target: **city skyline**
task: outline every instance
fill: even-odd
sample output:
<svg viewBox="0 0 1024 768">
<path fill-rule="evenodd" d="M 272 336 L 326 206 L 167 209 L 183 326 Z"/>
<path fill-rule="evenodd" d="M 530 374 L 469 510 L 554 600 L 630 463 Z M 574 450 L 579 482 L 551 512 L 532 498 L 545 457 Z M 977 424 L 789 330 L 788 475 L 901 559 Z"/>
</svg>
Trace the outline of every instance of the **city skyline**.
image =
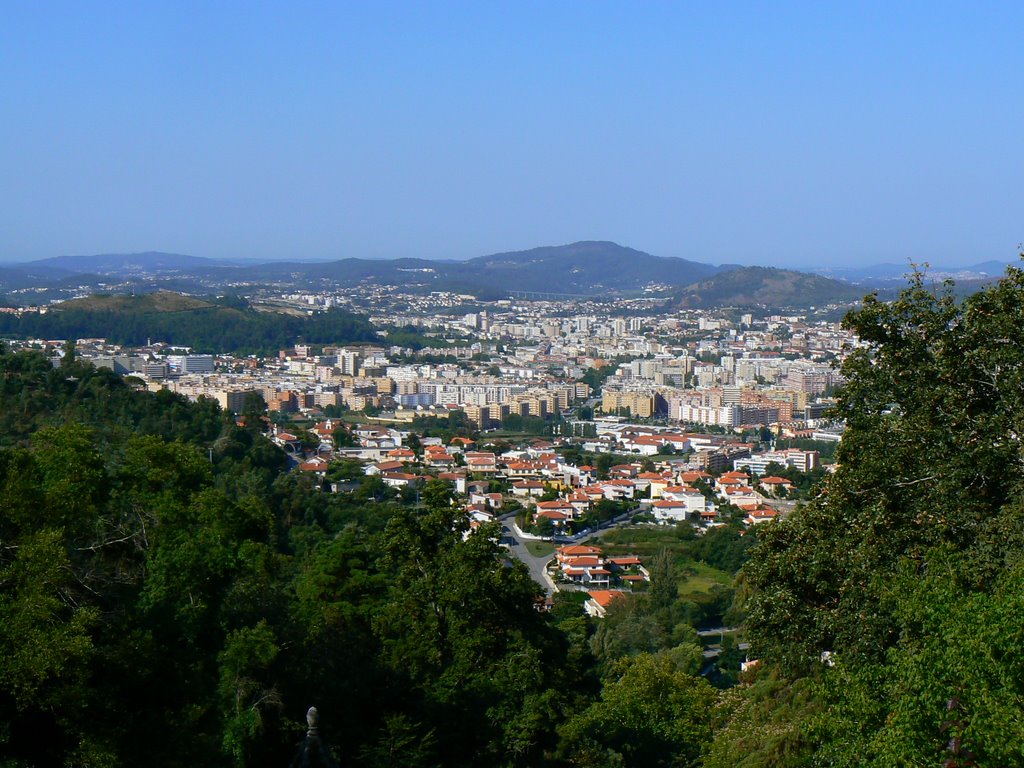
<svg viewBox="0 0 1024 768">
<path fill-rule="evenodd" d="M 822 9 L 806 3 L 761 10 L 748 3 L 723 9 L 433 5 L 428 8 L 302 4 L 284 8 L 189 5 L 130 7 L 57 3 L 7 10 L 1 36 L 0 80 L 7 98 L 0 127 L 0 158 L 9 179 L 0 195 L 0 262 L 27 261 L 64 255 L 161 251 L 215 258 L 268 260 L 414 257 L 453 260 L 584 240 L 610 240 L 656 255 L 706 262 L 805 268 L 919 260 L 947 266 L 1015 259 L 1024 208 L 1014 194 L 1024 160 L 1014 129 L 1021 116 L 1016 40 L 1024 10 L 1008 4 L 979 8 L 957 3 Z"/>
</svg>

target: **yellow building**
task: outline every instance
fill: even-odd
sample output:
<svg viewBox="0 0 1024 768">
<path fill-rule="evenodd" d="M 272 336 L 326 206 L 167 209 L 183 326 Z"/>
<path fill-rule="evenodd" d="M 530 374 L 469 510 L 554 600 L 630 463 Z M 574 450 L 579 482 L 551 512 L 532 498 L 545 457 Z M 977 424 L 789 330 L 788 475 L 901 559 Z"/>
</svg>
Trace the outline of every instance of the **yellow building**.
<svg viewBox="0 0 1024 768">
<path fill-rule="evenodd" d="M 630 415 L 638 417 L 651 417 L 655 412 L 655 396 L 650 393 L 635 392 L 605 391 L 602 397 L 602 408 L 605 413 L 613 414 L 622 409 L 628 409 Z"/>
</svg>

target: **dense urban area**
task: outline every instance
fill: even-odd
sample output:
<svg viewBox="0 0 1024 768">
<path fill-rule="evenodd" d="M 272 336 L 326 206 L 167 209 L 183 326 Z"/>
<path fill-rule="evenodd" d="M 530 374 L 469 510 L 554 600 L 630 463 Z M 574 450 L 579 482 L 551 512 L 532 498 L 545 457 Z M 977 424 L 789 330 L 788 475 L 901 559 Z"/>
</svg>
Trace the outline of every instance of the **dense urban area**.
<svg viewBox="0 0 1024 768">
<path fill-rule="evenodd" d="M 346 492 L 358 476 L 373 478 L 394 490 L 417 489 L 432 477 L 448 481 L 475 523 L 514 517 L 515 537 L 576 537 L 616 518 L 661 525 L 687 524 L 697 533 L 723 525 L 730 514 L 747 527 L 786 513 L 829 463 L 843 426 L 829 415 L 840 362 L 858 344 L 855 336 L 832 321 L 808 321 L 806 315 L 698 310 L 645 316 L 645 301 L 569 301 L 517 299 L 480 303 L 472 296 L 442 292 L 418 296 L 389 286 L 360 291 L 279 295 L 260 299 L 267 311 L 309 314 L 368 305 L 380 342 L 342 345 L 299 343 L 269 355 L 202 354 L 160 341 L 132 347 L 97 339 L 11 341 L 11 349 L 42 349 L 57 366 L 65 353 L 129 378 L 135 387 L 216 401 L 224 412 L 241 414 L 252 408 L 267 411 L 266 436 L 284 451 L 294 471 L 309 475 L 327 491 Z M 612 584 L 613 570 L 596 549 L 579 562 L 562 560 L 556 578 L 606 591 Z M 396 330 L 419 341 L 415 348 L 387 343 Z M 61 312 L 58 308 L 25 308 L 15 314 Z M 616 588 L 640 583 L 614 578 Z M 157 294 L 157 302 L 185 299 Z M 558 588 L 546 575 L 541 584 Z"/>
</svg>

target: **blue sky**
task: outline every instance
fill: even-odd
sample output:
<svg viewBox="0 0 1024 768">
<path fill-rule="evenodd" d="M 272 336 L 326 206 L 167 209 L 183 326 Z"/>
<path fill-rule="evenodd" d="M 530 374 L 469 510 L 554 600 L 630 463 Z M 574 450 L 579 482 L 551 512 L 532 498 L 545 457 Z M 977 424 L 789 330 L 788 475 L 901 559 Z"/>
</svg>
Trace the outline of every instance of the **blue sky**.
<svg viewBox="0 0 1024 768">
<path fill-rule="evenodd" d="M 1023 3 L 750 3 L 467 2 L 463 3 L 37 2 L 0 5 L 0 260 L 26 260 L 58 255 L 160 250 L 212 257 L 291 258 L 394 257 L 460 258 L 584 239 L 608 239 L 660 255 L 705 261 L 804 267 L 918 260 L 954 265 L 1014 257 L 1024 236 L 1024 110 Z"/>
</svg>

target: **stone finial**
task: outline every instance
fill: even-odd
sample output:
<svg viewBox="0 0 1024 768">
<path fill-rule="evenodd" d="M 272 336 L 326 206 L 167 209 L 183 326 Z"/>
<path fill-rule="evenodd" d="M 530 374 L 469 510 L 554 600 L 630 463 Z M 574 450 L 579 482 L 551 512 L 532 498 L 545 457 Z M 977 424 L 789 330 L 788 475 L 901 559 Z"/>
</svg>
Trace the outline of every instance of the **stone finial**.
<svg viewBox="0 0 1024 768">
<path fill-rule="evenodd" d="M 323 744 L 319 731 L 319 714 L 316 707 L 310 707 L 307 712 L 306 717 L 308 728 L 306 736 L 290 764 L 290 768 L 339 768 L 338 764 L 334 759 L 327 745 Z"/>
</svg>

